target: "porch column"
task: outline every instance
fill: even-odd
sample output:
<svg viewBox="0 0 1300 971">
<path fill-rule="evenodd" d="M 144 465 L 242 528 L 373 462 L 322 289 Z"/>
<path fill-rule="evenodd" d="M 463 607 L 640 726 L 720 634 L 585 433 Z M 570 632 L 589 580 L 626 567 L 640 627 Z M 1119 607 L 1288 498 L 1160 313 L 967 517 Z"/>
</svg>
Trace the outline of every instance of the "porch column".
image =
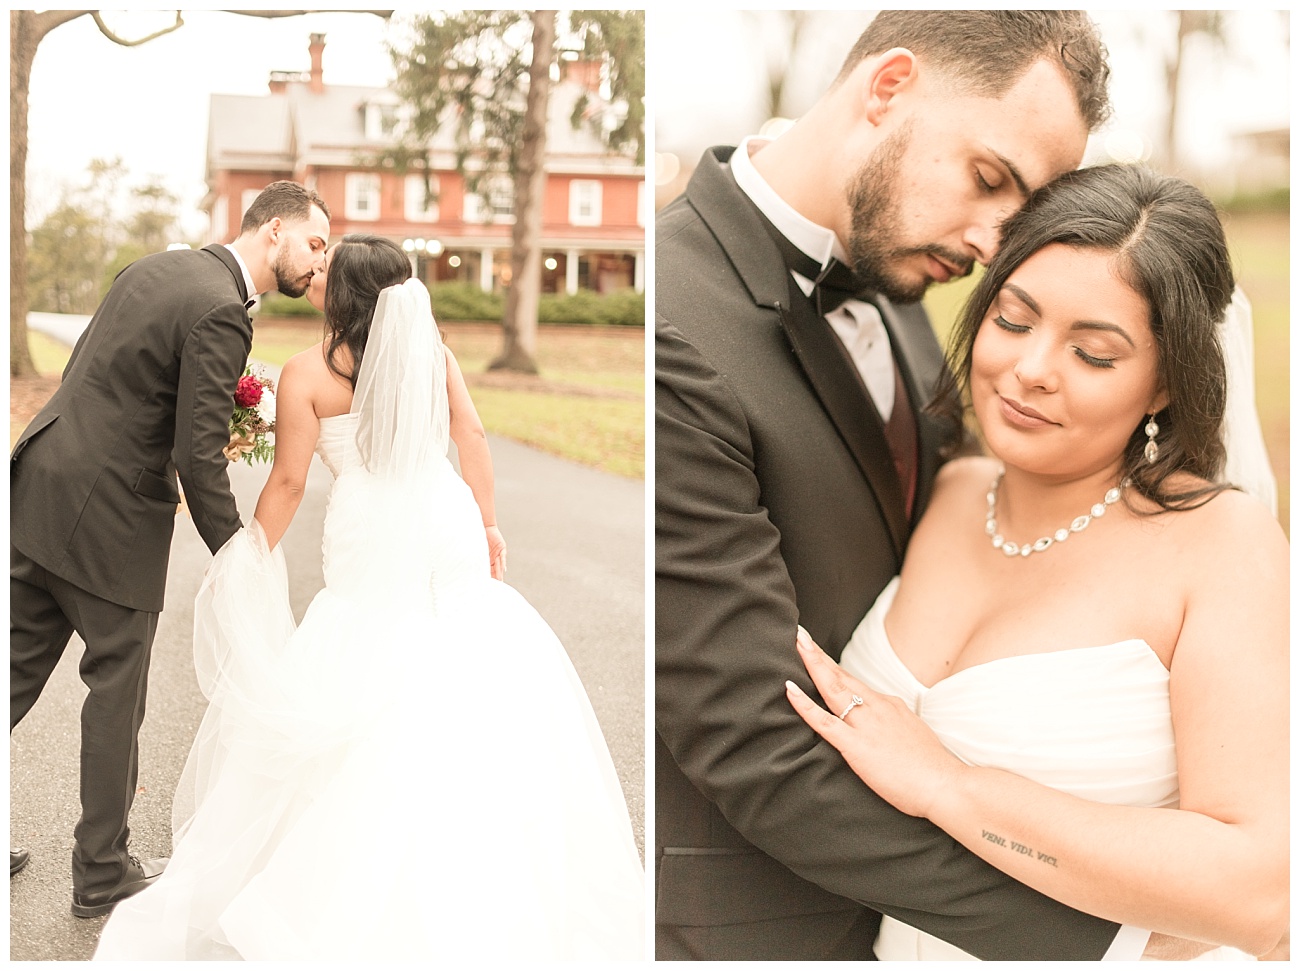
<svg viewBox="0 0 1300 971">
<path fill-rule="evenodd" d="M 567 294 L 572 295 L 577 293 L 579 286 L 579 265 L 580 251 L 576 249 L 571 249 L 566 252 L 566 277 L 565 286 Z"/>
<path fill-rule="evenodd" d="M 634 254 L 634 290 L 638 293 L 643 293 L 645 286 L 644 251 L 639 251 Z"/>
<path fill-rule="evenodd" d="M 490 248 L 483 248 L 480 254 L 480 289 L 485 292 L 491 292 L 493 288 L 493 275 L 494 251 Z"/>
</svg>

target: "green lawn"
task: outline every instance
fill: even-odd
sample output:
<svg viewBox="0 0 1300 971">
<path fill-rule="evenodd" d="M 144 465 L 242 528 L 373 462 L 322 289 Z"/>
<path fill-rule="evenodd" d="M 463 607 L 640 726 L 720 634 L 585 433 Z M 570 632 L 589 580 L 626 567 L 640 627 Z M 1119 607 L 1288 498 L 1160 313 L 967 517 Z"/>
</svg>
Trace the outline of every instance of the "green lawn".
<svg viewBox="0 0 1300 971">
<path fill-rule="evenodd" d="M 450 323 L 440 326 L 465 375 L 475 404 L 488 431 L 602 470 L 637 478 L 644 478 L 645 428 L 644 396 L 645 333 L 638 328 L 542 326 L 539 330 L 537 355 L 540 379 L 513 381 L 505 376 L 487 373 L 488 364 L 501 348 L 501 332 L 498 326 Z M 321 339 L 322 324 L 318 319 L 272 318 L 255 320 L 252 356 L 276 365 Z"/>
</svg>

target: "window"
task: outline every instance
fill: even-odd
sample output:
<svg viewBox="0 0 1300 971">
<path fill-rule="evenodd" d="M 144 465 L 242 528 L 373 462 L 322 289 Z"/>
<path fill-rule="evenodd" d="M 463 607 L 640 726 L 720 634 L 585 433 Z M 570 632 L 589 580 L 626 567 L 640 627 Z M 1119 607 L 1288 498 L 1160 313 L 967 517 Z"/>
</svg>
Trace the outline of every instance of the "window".
<svg viewBox="0 0 1300 971">
<path fill-rule="evenodd" d="M 229 230 L 228 221 L 228 204 L 226 196 L 222 195 L 216 201 L 212 210 L 210 232 L 211 239 L 218 242 L 224 241 Z"/>
<path fill-rule="evenodd" d="M 467 223 L 483 223 L 487 221 L 487 213 L 483 197 L 477 193 L 467 192 L 464 197 L 463 220 Z"/>
<path fill-rule="evenodd" d="M 347 219 L 354 220 L 371 221 L 378 220 L 380 207 L 380 178 L 378 174 L 368 173 L 348 173 L 345 177 L 345 215 Z"/>
<path fill-rule="evenodd" d="M 439 219 L 439 209 L 438 194 L 440 186 L 438 176 L 429 175 L 427 192 L 425 178 L 422 174 L 408 174 L 405 179 L 404 189 L 405 209 L 405 217 L 407 221 L 435 222 Z"/>
<path fill-rule="evenodd" d="M 490 211 L 494 222 L 506 222 L 513 223 L 515 219 L 512 182 L 506 178 L 497 178 L 489 185 L 487 193 Z"/>
<path fill-rule="evenodd" d="M 243 217 L 259 195 L 261 190 L 255 189 L 246 189 L 241 192 L 240 211 L 241 224 Z"/>
<path fill-rule="evenodd" d="M 570 181 L 569 210 L 570 224 L 577 226 L 600 226 L 601 220 L 602 183 L 596 180 L 575 180 Z"/>
<path fill-rule="evenodd" d="M 396 103 L 371 102 L 365 105 L 364 114 L 365 138 L 372 141 L 387 140 L 404 132 L 406 119 L 403 107 Z"/>
<path fill-rule="evenodd" d="M 506 177 L 499 177 L 489 180 L 485 179 L 481 184 L 477 193 L 465 193 L 464 220 L 471 223 L 513 223 L 515 219 L 512 182 Z"/>
</svg>

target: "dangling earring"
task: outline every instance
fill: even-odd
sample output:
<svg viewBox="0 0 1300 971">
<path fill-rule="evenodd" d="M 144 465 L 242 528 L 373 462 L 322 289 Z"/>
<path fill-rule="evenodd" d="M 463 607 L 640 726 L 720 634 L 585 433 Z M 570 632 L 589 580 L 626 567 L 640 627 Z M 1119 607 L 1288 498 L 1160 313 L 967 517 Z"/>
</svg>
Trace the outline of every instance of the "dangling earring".
<svg viewBox="0 0 1300 971">
<path fill-rule="evenodd" d="M 1159 432 L 1159 425 L 1154 421 L 1154 413 L 1150 415 L 1144 430 L 1148 440 L 1144 450 L 1144 454 L 1148 464 L 1153 464 L 1158 460 L 1159 454 L 1159 446 L 1155 438 Z"/>
</svg>

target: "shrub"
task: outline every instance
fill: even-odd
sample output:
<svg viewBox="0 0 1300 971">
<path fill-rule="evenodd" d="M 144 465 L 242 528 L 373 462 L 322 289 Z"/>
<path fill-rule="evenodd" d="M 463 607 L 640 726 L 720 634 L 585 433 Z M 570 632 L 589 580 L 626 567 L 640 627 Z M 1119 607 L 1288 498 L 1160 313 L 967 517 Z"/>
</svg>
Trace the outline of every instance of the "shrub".
<svg viewBox="0 0 1300 971">
<path fill-rule="evenodd" d="M 291 298 L 277 292 L 271 292 L 260 296 L 257 313 L 267 316 L 290 316 L 319 317 L 323 316 L 320 311 L 310 304 L 305 297 Z"/>
<path fill-rule="evenodd" d="M 504 310 L 504 298 L 502 294 L 483 292 L 475 284 L 459 282 L 435 284 L 431 289 L 431 301 L 435 318 L 440 321 L 476 321 L 499 322 L 502 318 Z"/>
</svg>

